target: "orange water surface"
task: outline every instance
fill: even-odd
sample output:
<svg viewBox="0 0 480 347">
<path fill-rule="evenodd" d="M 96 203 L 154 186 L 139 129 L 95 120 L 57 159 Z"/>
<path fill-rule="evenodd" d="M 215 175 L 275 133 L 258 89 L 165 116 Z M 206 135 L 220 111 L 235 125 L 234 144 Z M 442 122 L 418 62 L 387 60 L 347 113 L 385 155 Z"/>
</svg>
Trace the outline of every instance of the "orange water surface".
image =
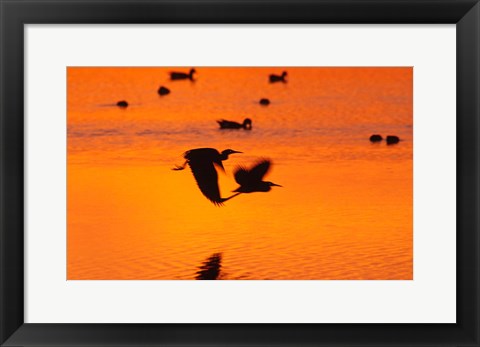
<svg viewBox="0 0 480 347">
<path fill-rule="evenodd" d="M 188 71 L 190 67 L 134 68 L 112 67 L 71 67 L 67 69 L 68 105 L 68 143 L 67 280 L 192 279 L 202 262 L 214 253 L 222 253 L 221 279 L 230 280 L 248 279 L 297 280 L 413 280 L 413 69 L 409 67 L 336 68 L 332 67 L 213 68 L 197 67 L 196 81 L 169 81 L 170 70 Z M 265 193 L 241 194 L 217 208 L 201 194 L 189 169 L 172 172 L 174 166 L 183 163 L 182 152 L 199 147 L 212 147 L 220 151 L 229 148 L 244 152 L 232 155 L 223 163 L 227 174 L 219 173 L 219 184 L 222 196 L 229 196 L 237 186 L 232 171 L 239 165 L 250 166 L 260 158 L 270 158 L 274 164 L 265 179 L 283 185 Z M 253 120 L 253 130 L 220 130 L 215 120 L 223 118 L 240 122 L 247 117 Z M 402 140 L 398 144 L 370 143 L 369 136 L 377 134 L 396 135 Z M 268 83 L 268 74 L 288 71 L 287 83 Z M 159 96 L 156 91 L 162 85 L 172 90 L 169 95 Z M 114 105 L 120 100 L 127 100 L 130 106 L 123 109 Z M 270 98 L 270 106 L 259 106 L 259 98 Z"/>
</svg>

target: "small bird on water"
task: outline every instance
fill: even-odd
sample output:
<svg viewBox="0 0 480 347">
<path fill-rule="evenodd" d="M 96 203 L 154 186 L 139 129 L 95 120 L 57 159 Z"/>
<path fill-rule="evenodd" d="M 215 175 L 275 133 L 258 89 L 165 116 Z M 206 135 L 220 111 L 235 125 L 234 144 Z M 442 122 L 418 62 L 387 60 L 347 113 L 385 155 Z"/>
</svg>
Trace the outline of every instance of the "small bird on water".
<svg viewBox="0 0 480 347">
<path fill-rule="evenodd" d="M 259 103 L 264 106 L 268 106 L 270 104 L 270 100 L 266 98 L 261 98 L 263 99 L 260 99 Z"/>
<path fill-rule="evenodd" d="M 287 82 L 285 78 L 287 76 L 287 72 L 285 71 L 283 71 L 281 75 L 270 74 L 269 77 L 269 81 L 270 83 L 281 82 L 285 83 Z"/>
<path fill-rule="evenodd" d="M 170 92 L 170 91 L 167 87 L 161 86 L 160 87 L 157 92 L 160 96 L 168 95 Z"/>
<path fill-rule="evenodd" d="M 383 137 L 381 135 L 377 134 L 374 134 L 370 136 L 370 141 L 373 142 L 379 142 L 383 140 Z"/>
<path fill-rule="evenodd" d="M 235 181 L 241 186 L 233 191 L 238 193 L 233 195 L 229 198 L 232 198 L 242 193 L 262 192 L 266 192 L 270 191 L 272 186 L 282 187 L 282 186 L 269 181 L 263 181 L 263 177 L 267 174 L 271 166 L 271 161 L 267 159 L 263 159 L 251 168 L 247 169 L 243 167 L 238 167 L 234 173 Z"/>
<path fill-rule="evenodd" d="M 394 135 L 388 135 L 386 138 L 387 145 L 396 144 L 400 141 L 399 137 Z"/>
<path fill-rule="evenodd" d="M 193 68 L 191 69 L 190 69 L 189 73 L 179 72 L 170 72 L 170 79 L 173 80 L 183 80 L 188 79 L 192 81 L 194 80 L 193 78 L 193 74 L 197 71 Z"/>
<path fill-rule="evenodd" d="M 247 119 L 244 119 L 243 123 L 233 122 L 235 121 L 221 120 L 217 120 L 217 122 L 220 126 L 220 129 L 240 129 L 242 128 L 246 130 L 251 130 L 252 128 L 252 120 L 249 118 L 245 118 Z"/>
<path fill-rule="evenodd" d="M 218 182 L 218 175 L 215 166 L 216 166 L 225 172 L 222 161 L 227 160 L 230 154 L 239 153 L 243 153 L 231 149 L 227 149 L 220 152 L 213 148 L 196 148 L 188 151 L 184 153 L 185 163 L 181 166 L 177 166 L 171 170 L 183 170 L 188 163 L 198 186 L 203 195 L 214 204 L 218 206 L 224 205 L 222 204 L 231 198 L 221 198 Z"/>
</svg>

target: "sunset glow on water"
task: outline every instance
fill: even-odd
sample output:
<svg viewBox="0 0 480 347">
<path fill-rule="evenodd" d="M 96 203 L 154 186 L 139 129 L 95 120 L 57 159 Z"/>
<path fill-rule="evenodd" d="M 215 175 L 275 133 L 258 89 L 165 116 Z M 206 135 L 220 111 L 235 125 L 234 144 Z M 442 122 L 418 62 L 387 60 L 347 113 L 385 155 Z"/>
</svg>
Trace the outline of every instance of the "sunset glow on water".
<svg viewBox="0 0 480 347">
<path fill-rule="evenodd" d="M 196 80 L 169 81 L 169 71 L 188 71 L 191 67 L 145 68 L 112 68 L 72 67 L 67 69 L 68 171 L 67 280 L 108 280 L 139 279 L 148 280 L 195 279 L 198 268 L 214 253 L 222 253 L 221 279 L 282 280 L 412 280 L 413 274 L 413 69 L 408 67 L 390 68 L 336 68 L 328 67 L 214 68 L 196 67 Z M 226 173 L 218 172 L 221 197 L 229 197 L 238 186 L 232 174 L 238 165 L 250 167 L 261 158 L 269 158 L 273 164 L 265 179 L 281 185 L 268 192 L 241 194 L 218 208 L 202 195 L 189 168 L 182 171 L 170 170 L 185 161 L 182 156 L 186 150 L 209 147 L 222 151 L 227 147 L 244 153 L 231 155 L 223 163 Z M 220 130 L 216 120 L 225 119 L 241 122 L 247 117 L 252 119 L 252 130 Z M 396 135 L 402 140 L 397 144 L 370 143 L 371 134 Z M 269 73 L 279 74 L 288 70 L 287 83 L 268 83 Z M 156 92 L 162 85 L 171 90 L 170 94 L 161 96 Z M 266 107 L 259 104 L 260 98 L 268 98 L 272 103 Z M 121 99 L 129 102 L 125 109 L 115 105 Z"/>
</svg>

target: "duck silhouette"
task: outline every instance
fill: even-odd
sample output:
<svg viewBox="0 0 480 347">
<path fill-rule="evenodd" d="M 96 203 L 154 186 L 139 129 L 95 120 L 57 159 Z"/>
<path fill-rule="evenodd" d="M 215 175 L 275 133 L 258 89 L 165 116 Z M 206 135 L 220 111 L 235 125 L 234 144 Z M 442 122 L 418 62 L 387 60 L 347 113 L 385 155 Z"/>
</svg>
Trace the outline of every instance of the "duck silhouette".
<svg viewBox="0 0 480 347">
<path fill-rule="evenodd" d="M 218 206 L 224 205 L 222 204 L 231 198 L 221 198 L 218 182 L 218 175 L 215 166 L 219 168 L 221 171 L 225 172 L 222 161 L 227 160 L 230 154 L 241 153 L 241 152 L 230 149 L 223 150 L 221 153 L 217 150 L 213 148 L 196 148 L 188 151 L 184 153 L 185 163 L 181 166 L 177 166 L 171 170 L 183 170 L 188 163 L 198 186 L 203 195 L 214 204 Z"/>
<path fill-rule="evenodd" d="M 259 104 L 263 105 L 264 106 L 268 106 L 270 104 L 270 100 L 266 98 L 262 98 L 261 100 L 260 98 Z"/>
<path fill-rule="evenodd" d="M 249 169 L 240 166 L 235 170 L 234 174 L 235 180 L 240 186 L 234 190 L 237 194 L 232 195 L 229 199 L 234 197 L 242 193 L 265 192 L 269 192 L 272 186 L 282 187 L 282 186 L 269 181 L 263 181 L 263 177 L 269 172 L 271 165 L 271 161 L 267 159 L 263 159 Z"/>
<path fill-rule="evenodd" d="M 170 93 L 170 89 L 167 88 L 163 86 L 159 86 L 161 87 L 157 91 L 160 96 L 168 95 Z"/>
<path fill-rule="evenodd" d="M 281 75 L 271 74 L 269 75 L 269 79 L 270 83 L 281 82 L 285 83 L 287 82 L 285 78 L 287 76 L 287 72 L 285 71 L 283 71 Z"/>
<path fill-rule="evenodd" d="M 243 123 L 233 122 L 235 121 L 221 120 L 217 120 L 217 122 L 220 126 L 220 129 L 240 129 L 242 128 L 246 130 L 251 130 L 252 128 L 252 120 L 249 118 L 245 118 L 247 119 L 244 119 Z"/>
<path fill-rule="evenodd" d="M 399 143 L 400 140 L 398 136 L 390 135 L 389 134 L 386 138 L 387 145 L 395 144 Z"/>
<path fill-rule="evenodd" d="M 194 80 L 193 78 L 193 74 L 197 71 L 193 68 L 191 69 L 190 69 L 189 73 L 179 72 L 170 72 L 170 79 L 173 80 L 183 80 L 188 79 L 192 81 Z"/>
<path fill-rule="evenodd" d="M 127 101 L 123 100 L 119 101 L 118 101 L 116 105 L 121 108 L 125 108 L 129 106 L 127 105 L 129 105 Z"/>
</svg>

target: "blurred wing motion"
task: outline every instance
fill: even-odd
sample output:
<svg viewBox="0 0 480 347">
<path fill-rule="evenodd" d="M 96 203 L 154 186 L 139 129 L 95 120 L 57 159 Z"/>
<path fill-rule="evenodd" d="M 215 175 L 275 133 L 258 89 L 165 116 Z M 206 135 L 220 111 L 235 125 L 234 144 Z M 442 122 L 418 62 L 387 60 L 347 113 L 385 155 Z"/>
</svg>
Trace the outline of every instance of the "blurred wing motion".
<svg viewBox="0 0 480 347">
<path fill-rule="evenodd" d="M 234 176 L 235 180 L 238 184 L 243 185 L 248 183 L 248 177 L 249 173 L 247 169 L 243 167 L 239 166 L 238 166 L 234 174 Z"/>
<path fill-rule="evenodd" d="M 264 159 L 254 165 L 250 170 L 243 167 L 239 167 L 235 170 L 234 175 L 236 181 L 240 186 L 232 192 L 238 192 L 230 198 L 242 193 L 265 192 L 269 192 L 272 186 L 281 186 L 272 182 L 268 181 L 263 181 L 263 177 L 267 174 L 271 166 L 271 160 Z"/>
<path fill-rule="evenodd" d="M 265 159 L 258 163 L 249 170 L 243 167 L 238 167 L 235 172 L 234 176 L 237 183 L 242 186 L 248 185 L 252 183 L 256 183 L 262 181 L 267 172 L 269 171 L 271 163 L 269 160 Z"/>
<path fill-rule="evenodd" d="M 270 168 L 271 164 L 272 163 L 268 160 L 264 159 L 255 165 L 250 171 L 250 175 L 251 179 L 258 181 L 262 181 L 264 176 L 266 175 Z"/>
</svg>

